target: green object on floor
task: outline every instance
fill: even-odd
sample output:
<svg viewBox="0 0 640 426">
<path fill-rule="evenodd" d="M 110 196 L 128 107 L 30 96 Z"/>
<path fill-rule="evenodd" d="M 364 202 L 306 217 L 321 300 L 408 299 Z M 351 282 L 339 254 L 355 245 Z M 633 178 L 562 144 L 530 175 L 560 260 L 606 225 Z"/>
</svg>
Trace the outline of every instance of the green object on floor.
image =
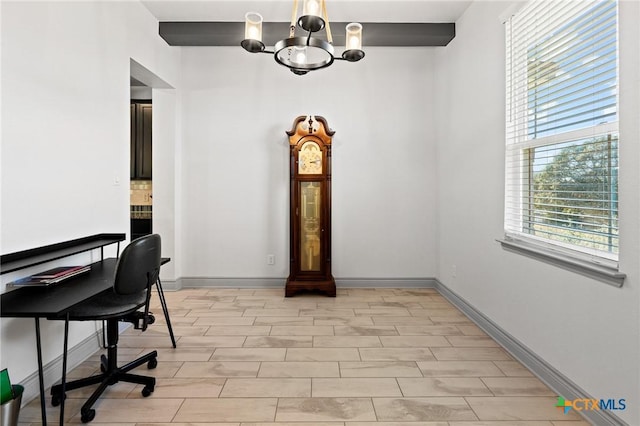
<svg viewBox="0 0 640 426">
<path fill-rule="evenodd" d="M 7 369 L 3 369 L 0 373 L 0 404 L 3 404 L 13 399 L 13 390 L 10 381 Z"/>
</svg>

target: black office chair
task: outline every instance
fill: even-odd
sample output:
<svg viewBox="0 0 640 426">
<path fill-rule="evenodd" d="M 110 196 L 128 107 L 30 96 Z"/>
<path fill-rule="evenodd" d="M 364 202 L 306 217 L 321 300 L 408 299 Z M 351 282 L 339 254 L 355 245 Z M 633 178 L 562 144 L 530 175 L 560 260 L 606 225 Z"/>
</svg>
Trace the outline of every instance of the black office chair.
<svg viewBox="0 0 640 426">
<path fill-rule="evenodd" d="M 96 384 L 100 384 L 81 408 L 81 421 L 86 424 L 95 418 L 95 410 L 91 408 L 107 387 L 121 381 L 145 385 L 141 394 L 147 398 L 155 389 L 155 377 L 132 374 L 129 371 L 145 363 L 151 369 L 157 367 L 157 352 L 153 351 L 121 367 L 117 367 L 118 322 L 123 321 L 132 322 L 144 330 L 149 323 L 153 322 L 153 316 L 149 312 L 149 303 L 151 292 L 151 287 L 158 279 L 161 262 L 161 240 L 159 235 L 153 234 L 135 239 L 124 249 L 118 260 L 116 268 L 113 288 L 105 291 L 72 308 L 65 319 L 69 321 L 81 321 L 102 320 L 106 321 L 107 355 L 101 355 L 101 374 L 69 382 L 53 386 L 51 390 L 52 404 L 57 407 L 65 396 L 66 391 Z M 65 352 L 67 336 L 65 332 Z"/>
</svg>

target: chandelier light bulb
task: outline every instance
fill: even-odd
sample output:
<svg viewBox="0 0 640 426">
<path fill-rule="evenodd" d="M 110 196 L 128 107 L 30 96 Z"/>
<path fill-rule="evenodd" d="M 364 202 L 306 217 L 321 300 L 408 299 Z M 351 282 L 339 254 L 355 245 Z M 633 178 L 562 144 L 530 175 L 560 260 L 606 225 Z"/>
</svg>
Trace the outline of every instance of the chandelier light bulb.
<svg viewBox="0 0 640 426">
<path fill-rule="evenodd" d="M 356 49 L 361 51 L 362 45 L 362 25 L 358 23 L 351 23 L 346 26 L 346 50 Z"/>
<path fill-rule="evenodd" d="M 305 64 L 307 60 L 307 56 L 306 47 L 303 47 L 297 46 L 293 48 L 293 56 L 292 61 L 298 64 Z"/>
<path fill-rule="evenodd" d="M 349 38 L 347 46 L 346 45 L 347 49 L 355 49 L 359 48 L 360 44 L 360 42 L 358 38 L 354 36 L 353 36 Z"/>
</svg>

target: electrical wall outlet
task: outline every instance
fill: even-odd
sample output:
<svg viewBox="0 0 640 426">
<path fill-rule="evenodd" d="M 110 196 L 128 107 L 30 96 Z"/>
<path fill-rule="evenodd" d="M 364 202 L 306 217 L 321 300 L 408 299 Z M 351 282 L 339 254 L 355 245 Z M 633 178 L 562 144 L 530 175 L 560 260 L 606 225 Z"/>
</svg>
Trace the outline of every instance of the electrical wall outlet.
<svg viewBox="0 0 640 426">
<path fill-rule="evenodd" d="M 457 268 L 455 264 L 453 264 L 451 270 L 451 276 L 454 278 L 456 278 L 457 274 Z"/>
<path fill-rule="evenodd" d="M 275 265 L 275 255 L 271 254 L 270 254 L 268 255 L 267 256 L 267 264 L 270 265 Z"/>
</svg>

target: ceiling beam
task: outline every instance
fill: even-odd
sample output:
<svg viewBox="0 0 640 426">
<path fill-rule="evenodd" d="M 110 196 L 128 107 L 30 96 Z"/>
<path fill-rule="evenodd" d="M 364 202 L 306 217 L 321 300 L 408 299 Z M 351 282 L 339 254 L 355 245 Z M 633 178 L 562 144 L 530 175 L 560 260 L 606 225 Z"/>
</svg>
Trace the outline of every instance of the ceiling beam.
<svg viewBox="0 0 640 426">
<path fill-rule="evenodd" d="M 370 46 L 446 46 L 455 36 L 455 23 L 363 23 L 363 48 Z M 159 35 L 171 46 L 239 46 L 244 36 L 244 22 L 159 22 Z M 290 24 L 286 22 L 263 22 L 263 41 L 266 46 L 272 46 L 279 40 L 288 37 Z M 345 46 L 345 33 L 344 29 L 347 23 L 332 22 L 331 29 L 335 46 Z M 317 33 L 318 38 L 326 39 L 325 29 Z"/>
</svg>

